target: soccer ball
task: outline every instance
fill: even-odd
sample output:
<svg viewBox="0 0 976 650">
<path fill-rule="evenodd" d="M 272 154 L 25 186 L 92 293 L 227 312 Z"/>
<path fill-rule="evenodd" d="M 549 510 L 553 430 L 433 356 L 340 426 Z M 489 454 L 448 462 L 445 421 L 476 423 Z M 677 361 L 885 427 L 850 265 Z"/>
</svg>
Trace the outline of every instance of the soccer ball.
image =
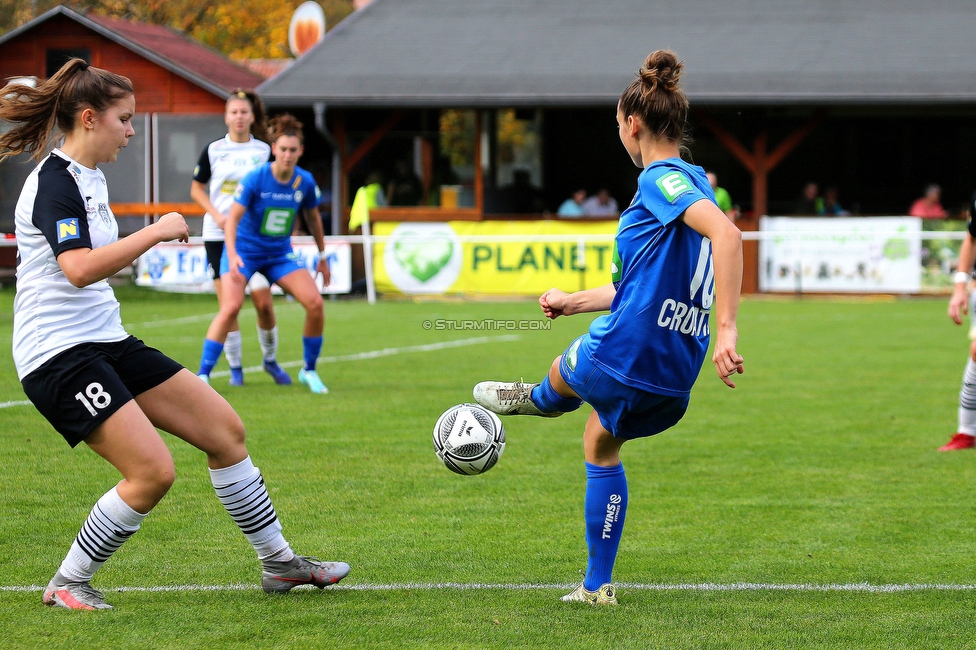
<svg viewBox="0 0 976 650">
<path fill-rule="evenodd" d="M 500 419 L 493 413 L 476 404 L 465 403 L 451 407 L 439 417 L 433 431 L 433 441 L 436 454 L 451 471 L 464 475 L 475 475 L 483 473 L 492 468 L 503 453 L 505 446 L 505 431 Z"/>
</svg>

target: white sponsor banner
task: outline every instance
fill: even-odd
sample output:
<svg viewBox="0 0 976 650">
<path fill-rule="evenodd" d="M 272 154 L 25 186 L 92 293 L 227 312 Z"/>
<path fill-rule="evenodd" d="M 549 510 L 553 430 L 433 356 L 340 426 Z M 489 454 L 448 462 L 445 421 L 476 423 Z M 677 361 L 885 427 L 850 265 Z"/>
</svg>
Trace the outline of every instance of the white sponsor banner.
<svg viewBox="0 0 976 650">
<path fill-rule="evenodd" d="M 760 290 L 765 291 L 796 291 L 869 293 L 873 292 L 916 293 L 921 290 L 921 219 L 912 217 L 845 218 L 812 218 L 762 217 L 759 228 L 763 233 L 760 245 L 759 270 Z"/>
<path fill-rule="evenodd" d="M 146 286 L 166 291 L 186 293 L 199 293 L 214 292 L 203 241 L 193 238 L 189 244 L 170 242 L 158 244 L 138 259 L 136 267 L 136 281 L 139 286 Z M 327 240 L 325 248 L 331 274 L 330 286 L 323 287 L 321 277 L 316 275 L 316 284 L 322 293 L 331 294 L 347 293 L 351 291 L 351 247 L 349 241 Z M 318 250 L 312 237 L 294 237 L 291 244 L 299 262 L 314 275 L 318 257 Z M 282 294 L 281 289 L 275 285 L 272 289 L 273 293 Z"/>
</svg>

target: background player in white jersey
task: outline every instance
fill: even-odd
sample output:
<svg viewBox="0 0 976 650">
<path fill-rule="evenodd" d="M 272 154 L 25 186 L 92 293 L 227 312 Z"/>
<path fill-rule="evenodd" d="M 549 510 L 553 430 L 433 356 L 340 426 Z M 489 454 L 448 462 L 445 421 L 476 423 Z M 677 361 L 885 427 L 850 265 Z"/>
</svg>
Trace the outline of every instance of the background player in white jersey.
<svg viewBox="0 0 976 650">
<path fill-rule="evenodd" d="M 611 578 L 628 504 L 627 483 L 619 452 L 625 441 L 655 435 L 675 425 L 686 411 L 692 386 L 700 371 L 709 342 L 709 315 L 715 295 L 717 336 L 712 360 L 722 381 L 733 388 L 732 376 L 743 371 L 743 359 L 737 352 L 737 316 L 742 268 L 741 233 L 717 206 L 704 170 L 683 161 L 680 156 L 687 127 L 688 102 L 678 83 L 683 66 L 671 51 L 652 52 L 619 100 L 617 114 L 620 140 L 635 164 L 642 169 L 635 198 L 621 216 L 614 248 L 611 285 L 569 294 L 554 288 L 542 295 L 539 303 L 548 318 L 610 309 L 610 313 L 600 317 L 554 361 L 541 384 L 482 382 L 473 389 L 478 403 L 499 414 L 522 414 L 552 417 L 579 408 L 584 400 L 594 408 L 585 426 L 583 439 L 586 464 L 585 527 L 589 556 L 584 582 L 561 600 L 608 606 L 617 602 Z"/>
<path fill-rule="evenodd" d="M 253 465 L 246 448 L 244 426 L 230 404 L 177 363 L 124 331 L 119 306 L 107 279 L 161 241 L 189 239 L 184 217 L 174 212 L 120 241 L 100 163 L 113 162 L 133 134 L 134 94 L 130 80 L 73 58 L 37 89 L 15 83 L 0 90 L 0 118 L 15 125 L 0 137 L 0 158 L 27 151 L 39 159 L 55 125 L 64 136 L 62 145 L 44 158 L 27 179 L 15 209 L 15 228 L 19 257 L 14 314 L 13 357 L 25 394 L 72 447 L 83 441 L 118 470 L 123 479 L 98 500 L 42 597 L 45 605 L 86 610 L 111 608 L 90 584 L 93 575 L 132 534 L 175 481 L 173 458 L 156 428 L 167 431 L 205 452 L 218 498 L 255 549 L 263 565 L 262 584 L 266 592 L 286 591 L 298 584 L 328 585 L 337 582 L 350 571 L 346 563 L 320 563 L 295 555 L 284 538 L 260 471 Z"/>
<path fill-rule="evenodd" d="M 938 449 L 945 452 L 967 449 L 976 447 L 976 340 L 970 345 L 970 355 L 964 372 L 962 386 L 959 397 L 958 420 L 957 431 L 946 444 Z M 962 316 L 968 312 L 970 295 L 969 284 L 976 259 L 976 221 L 971 214 L 967 232 L 961 246 L 957 269 L 954 278 L 955 287 L 948 306 L 948 315 L 957 325 L 962 324 Z"/>
<path fill-rule="evenodd" d="M 204 148 L 194 171 L 190 193 L 195 202 L 206 210 L 203 222 L 202 234 L 219 304 L 221 296 L 219 268 L 225 238 L 223 229 L 237 184 L 249 171 L 270 159 L 265 111 L 260 98 L 252 92 L 236 88 L 225 105 L 225 123 L 229 129 L 227 135 Z M 254 274 L 248 286 L 256 312 L 258 336 L 263 355 L 264 368 L 278 384 L 291 384 L 291 378 L 277 363 L 277 329 L 270 286 L 262 274 Z M 242 363 L 242 342 L 239 324 L 235 319 L 227 336 L 224 349 L 230 368 L 230 385 L 241 386 L 244 382 Z"/>
<path fill-rule="evenodd" d="M 270 121 L 273 162 L 262 164 L 244 177 L 238 185 L 225 227 L 225 250 L 221 263 L 222 293 L 221 308 L 208 329 L 202 350 L 198 374 L 206 378 L 218 359 L 230 324 L 235 322 L 243 301 L 245 284 L 254 273 L 260 272 L 300 302 L 306 311 L 303 333 L 304 366 L 299 373 L 299 381 L 314 393 L 325 394 L 328 390 L 316 372 L 316 363 L 323 343 L 324 315 L 322 297 L 312 277 L 298 261 L 292 249 L 290 238 L 297 214 L 304 209 L 307 223 L 319 250 L 317 269 L 327 286 L 330 279 L 330 270 L 325 256 L 323 228 L 319 212 L 320 190 L 311 174 L 296 165 L 303 152 L 303 126 L 291 115 L 283 114 Z"/>
</svg>

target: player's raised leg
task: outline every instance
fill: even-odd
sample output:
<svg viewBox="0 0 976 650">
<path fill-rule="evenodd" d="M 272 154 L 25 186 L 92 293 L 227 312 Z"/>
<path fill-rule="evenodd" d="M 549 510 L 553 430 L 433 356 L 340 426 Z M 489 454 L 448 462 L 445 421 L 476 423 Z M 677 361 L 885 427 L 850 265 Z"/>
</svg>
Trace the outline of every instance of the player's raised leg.
<svg viewBox="0 0 976 650">
<path fill-rule="evenodd" d="M 555 417 L 579 408 L 582 402 L 573 390 L 565 382 L 560 374 L 559 368 L 562 357 L 558 357 L 554 361 L 547 376 L 540 383 L 528 384 L 521 382 L 506 382 L 488 381 L 478 383 L 473 390 L 473 397 L 479 404 L 499 415 L 533 415 L 543 417 Z"/>
<path fill-rule="evenodd" d="M 277 284 L 302 304 L 306 311 L 303 333 L 304 366 L 299 373 L 299 381 L 314 393 L 325 394 L 329 392 L 316 371 L 316 364 L 323 344 L 324 316 L 323 301 L 315 282 L 306 270 L 300 268 L 276 280 Z"/>
<path fill-rule="evenodd" d="M 302 584 L 311 584 L 320 588 L 337 582 L 349 573 L 349 565 L 343 562 L 321 562 L 296 555 L 282 534 L 282 527 L 272 504 L 260 470 L 254 466 L 246 448 L 244 426 L 230 405 L 213 390 L 203 389 L 190 372 L 184 370 L 162 384 L 138 396 L 137 400 L 154 425 L 179 437 L 207 454 L 212 484 L 220 501 L 255 550 L 263 566 L 262 585 L 266 592 L 282 592 Z M 180 404 L 181 408 L 173 409 L 171 404 Z"/>
</svg>

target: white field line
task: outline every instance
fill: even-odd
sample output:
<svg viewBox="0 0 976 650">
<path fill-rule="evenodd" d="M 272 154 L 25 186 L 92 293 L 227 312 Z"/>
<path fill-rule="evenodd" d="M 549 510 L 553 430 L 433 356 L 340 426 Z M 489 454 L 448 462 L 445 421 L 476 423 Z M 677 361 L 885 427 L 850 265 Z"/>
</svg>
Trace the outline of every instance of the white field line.
<svg viewBox="0 0 976 650">
<path fill-rule="evenodd" d="M 812 583 L 781 584 L 773 583 L 700 583 L 652 584 L 616 582 L 617 589 L 641 591 L 680 592 L 811 592 L 819 593 L 844 592 L 884 594 L 929 591 L 945 591 L 952 592 L 976 590 L 976 584 L 912 583 L 901 584 L 837 583 L 820 584 Z M 434 591 L 448 590 L 465 591 L 497 590 L 503 591 L 556 590 L 574 589 L 579 584 L 520 584 L 458 583 L 446 582 L 442 583 L 407 583 L 375 584 L 369 583 L 331 586 L 330 590 L 377 592 L 382 591 L 407 591 L 411 590 Z M 115 592 L 224 592 L 258 590 L 261 586 L 254 584 L 230 584 L 226 585 L 181 585 L 141 587 L 129 586 L 110 588 L 99 587 L 102 591 Z M 38 585 L 22 586 L 0 586 L 0 592 L 40 592 L 45 588 Z"/>
<path fill-rule="evenodd" d="M 344 355 L 328 356 L 320 357 L 317 363 L 332 363 L 373 359 L 407 353 L 434 351 L 490 343 L 516 341 L 520 339 L 520 335 L 501 335 L 492 337 L 486 336 L 427 344 L 411 346 L 388 348 Z M 304 361 L 299 360 L 280 363 L 283 368 L 298 367 L 303 365 Z M 263 372 L 263 366 L 253 366 L 244 368 L 245 373 Z M 229 370 L 212 372 L 210 377 L 220 377 L 229 376 Z"/>
<path fill-rule="evenodd" d="M 407 353 L 433 351 L 490 343 L 516 341 L 520 339 L 520 335 L 501 335 L 492 337 L 486 336 L 405 347 L 387 348 L 345 355 L 328 356 L 319 358 L 318 363 L 335 363 L 340 362 L 373 359 Z M 32 405 L 28 400 L 0 402 L 0 409 Z M 303 360 L 280 363 L 281 367 L 297 367 L 303 365 Z M 262 365 L 244 368 L 244 373 L 253 373 L 263 371 Z M 229 376 L 229 371 L 212 372 L 211 377 L 218 377 Z"/>
</svg>

